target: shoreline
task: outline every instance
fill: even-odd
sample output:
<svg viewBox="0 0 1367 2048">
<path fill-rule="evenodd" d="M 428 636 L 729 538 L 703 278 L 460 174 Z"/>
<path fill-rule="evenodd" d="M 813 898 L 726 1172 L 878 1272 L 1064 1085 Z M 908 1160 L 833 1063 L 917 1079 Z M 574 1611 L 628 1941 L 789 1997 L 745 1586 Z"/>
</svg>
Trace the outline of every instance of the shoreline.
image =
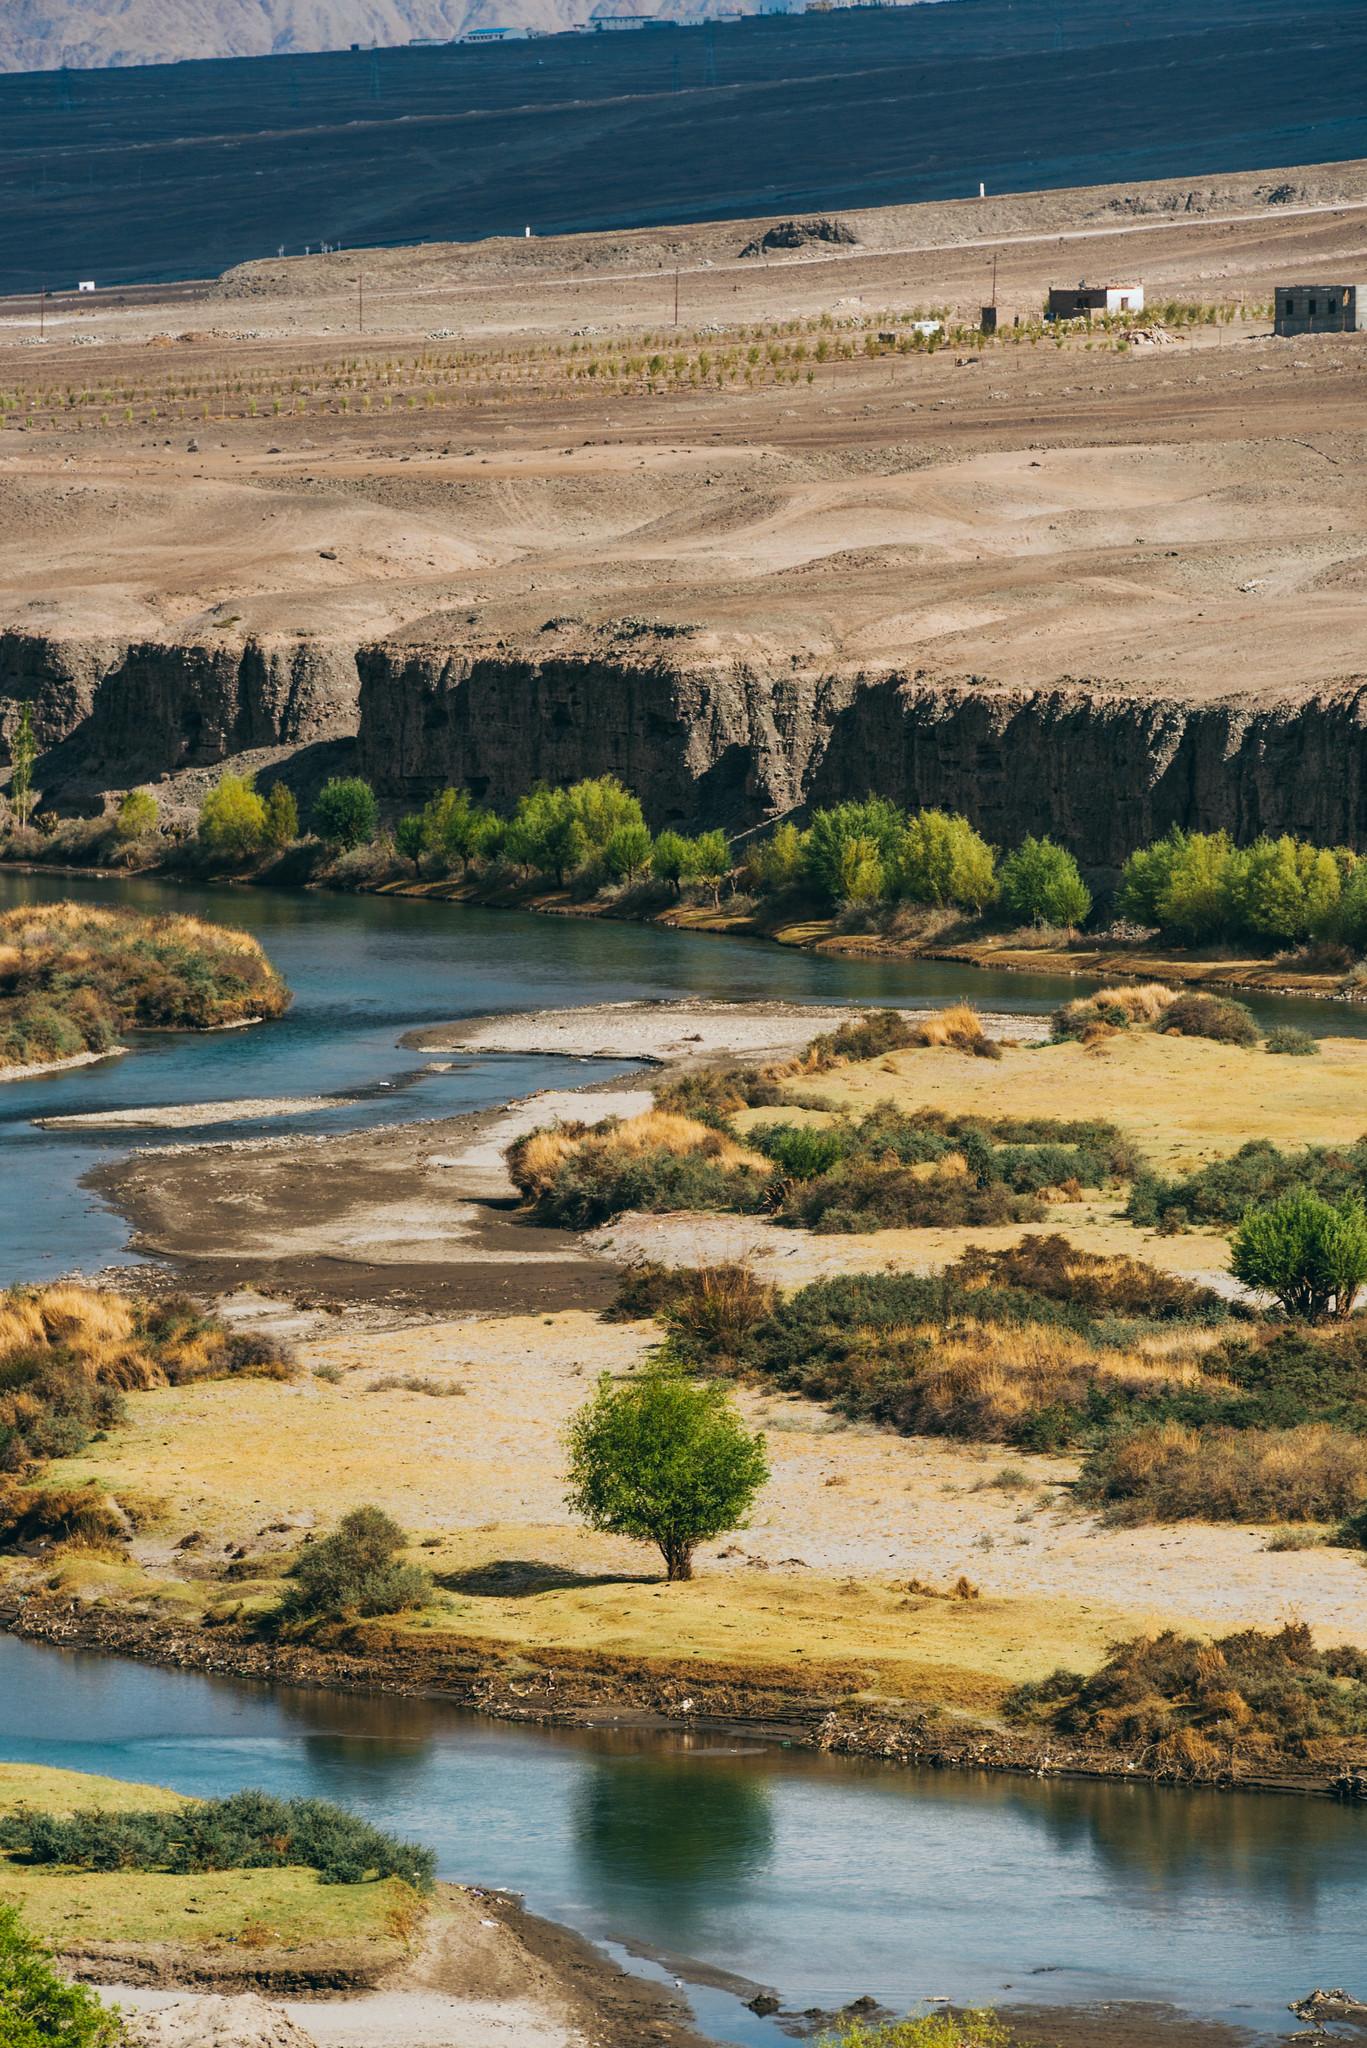
<svg viewBox="0 0 1367 2048">
<path fill-rule="evenodd" d="M 796 1692 L 775 1673 L 718 1667 L 655 1671 L 645 1661 L 550 1648 L 543 1652 L 455 1636 L 416 1644 L 395 1630 L 337 1627 L 330 1641 L 282 1644 L 231 1624 L 212 1629 L 63 1596 L 34 1593 L 0 1600 L 0 1630 L 51 1648 L 127 1657 L 173 1670 L 272 1684 L 426 1699 L 498 1720 L 534 1726 L 736 1736 L 768 1746 L 869 1759 L 918 1768 L 982 1771 L 1000 1775 L 1140 1782 L 1178 1789 L 1336 1799 L 1333 1780 L 1322 1767 L 1283 1768 L 1254 1775 L 1183 1778 L 1146 1767 L 1142 1759 L 1099 1748 L 1062 1746 L 1057 1738 L 957 1719 L 911 1701 L 853 1702 L 835 1673 L 823 1692 Z"/>
<path fill-rule="evenodd" d="M 1278 956 L 1211 960 L 1170 947 L 1145 954 L 1133 942 L 1117 941 L 1112 955 L 1102 940 L 1078 949 L 1013 947 L 988 938 L 941 945 L 888 939 L 876 933 L 839 933 L 831 916 L 771 924 L 750 913 L 735 915 L 720 907 L 670 905 L 633 911 L 614 903 L 576 902 L 567 890 L 548 890 L 529 883 L 523 889 L 482 891 L 471 881 L 403 879 L 341 889 L 324 879 L 278 883 L 254 874 L 197 877 L 157 861 L 135 870 L 0 861 L 0 873 L 116 882 L 150 877 L 169 884 L 218 889 L 283 887 L 328 894 L 389 896 L 475 908 L 649 926 L 718 938 L 740 938 L 838 958 L 952 964 L 976 970 L 1099 982 L 1165 980 L 1186 986 L 1272 999 L 1367 1005 L 1367 982 L 1359 995 L 1343 988 L 1344 974 L 1278 969 Z"/>
</svg>

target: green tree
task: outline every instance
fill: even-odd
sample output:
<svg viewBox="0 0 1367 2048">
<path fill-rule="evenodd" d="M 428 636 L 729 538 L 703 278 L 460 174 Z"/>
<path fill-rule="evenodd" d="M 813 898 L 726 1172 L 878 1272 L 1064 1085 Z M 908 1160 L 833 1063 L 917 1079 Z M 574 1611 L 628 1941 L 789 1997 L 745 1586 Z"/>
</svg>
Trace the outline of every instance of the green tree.
<svg viewBox="0 0 1367 2048">
<path fill-rule="evenodd" d="M 847 846 L 854 841 L 871 841 L 885 872 L 892 868 L 902 843 L 906 823 L 899 809 L 886 799 L 871 797 L 863 801 L 851 801 L 816 811 L 803 843 L 802 858 L 804 879 L 831 906 L 842 900 Z"/>
<path fill-rule="evenodd" d="M 672 885 L 678 895 L 685 876 L 689 855 L 689 841 L 674 829 L 660 832 L 654 843 L 651 864 L 656 878 Z"/>
<path fill-rule="evenodd" d="M 1157 921 L 1162 928 L 1191 943 L 1203 943 L 1225 936 L 1238 922 L 1239 858 L 1228 833 L 1184 834 L 1174 849 L 1163 888 L 1156 901 Z"/>
<path fill-rule="evenodd" d="M 205 796 L 199 813 L 198 834 L 201 843 L 210 854 L 223 859 L 244 859 L 260 851 L 266 842 L 266 804 L 254 787 L 252 777 L 227 773 Z"/>
<path fill-rule="evenodd" d="M 615 880 L 631 883 L 650 870 L 652 862 L 652 839 L 645 824 L 632 821 L 617 826 L 609 836 L 603 848 L 604 865 Z"/>
<path fill-rule="evenodd" d="M 861 906 L 876 903 L 886 893 L 885 873 L 877 841 L 870 836 L 858 836 L 844 842 L 840 855 L 841 900 L 852 905 Z"/>
<path fill-rule="evenodd" d="M 1342 892 L 1342 876 L 1334 853 L 1284 835 L 1276 839 L 1261 838 L 1240 857 L 1237 867 L 1237 912 L 1240 922 L 1253 935 L 1291 943 L 1331 930 Z"/>
<path fill-rule="evenodd" d="M 422 1605 L 431 1592 L 430 1574 L 401 1560 L 406 1540 L 403 1530 L 380 1508 L 367 1504 L 344 1515 L 332 1533 L 302 1549 L 293 1567 L 291 1581 L 278 1611 L 286 1618 L 339 1618 L 350 1615 L 375 1616 Z"/>
<path fill-rule="evenodd" d="M 422 851 L 449 866 L 466 866 L 476 853 L 483 823 L 489 815 L 473 802 L 467 791 L 446 788 L 429 800 L 421 815 Z"/>
<path fill-rule="evenodd" d="M 275 849 L 282 849 L 292 843 L 299 837 L 300 825 L 297 803 L 292 791 L 281 781 L 277 780 L 271 787 L 266 798 L 265 821 L 265 837 L 268 844 Z"/>
<path fill-rule="evenodd" d="M 33 775 L 38 749 L 33 726 L 31 701 L 24 700 L 15 729 L 10 739 L 11 777 L 10 798 L 20 828 L 27 827 L 31 818 L 34 800 Z"/>
<path fill-rule="evenodd" d="M 763 1436 L 747 1432 L 723 1385 L 718 1380 L 697 1383 L 669 1365 L 653 1363 L 617 1385 L 607 1373 L 600 1377 L 595 1394 L 572 1418 L 566 1438 L 570 1456 L 566 1503 L 595 1529 L 655 1544 L 663 1555 L 669 1581 L 689 1580 L 696 1546 L 740 1525 L 769 1474 Z"/>
<path fill-rule="evenodd" d="M 721 888 L 731 870 L 730 846 L 725 833 L 718 828 L 698 835 L 689 842 L 685 878 L 711 889 L 714 907 L 719 907 Z"/>
<path fill-rule="evenodd" d="M 776 894 L 796 887 L 803 875 L 806 846 L 805 837 L 792 822 L 785 821 L 777 826 L 769 837 L 752 846 L 746 856 L 746 868 L 753 883 L 762 892 Z"/>
<path fill-rule="evenodd" d="M 145 789 L 132 789 L 125 793 L 116 811 L 115 828 L 118 838 L 128 843 L 148 835 L 157 827 L 159 808 L 156 798 Z"/>
<path fill-rule="evenodd" d="M 324 786 L 314 803 L 312 815 L 314 829 L 329 846 L 341 850 L 350 850 L 372 841 L 378 828 L 378 804 L 370 784 L 359 777 L 331 778 Z"/>
<path fill-rule="evenodd" d="M 1367 1211 L 1355 1195 L 1335 1205 L 1308 1188 L 1296 1186 L 1265 1207 L 1249 1209 L 1235 1232 L 1231 1248 L 1231 1271 L 1244 1285 L 1274 1294 L 1288 1314 L 1311 1320 L 1350 1316 L 1367 1275 Z"/>
<path fill-rule="evenodd" d="M 1000 873 L 1001 899 L 1008 913 L 1023 923 L 1081 926 L 1090 912 L 1092 899 L 1072 854 L 1048 838 L 1030 837 L 1004 859 Z"/>
<path fill-rule="evenodd" d="M 955 905 L 978 911 L 997 896 L 994 851 L 963 816 L 934 809 L 918 812 L 907 824 L 892 879 L 896 892 L 914 902 L 943 906 Z"/>
<path fill-rule="evenodd" d="M 1174 865 L 1187 841 L 1187 834 L 1175 828 L 1162 838 L 1132 853 L 1124 864 L 1116 890 L 1116 906 L 1121 915 L 1141 925 L 1155 927 L 1161 924 L 1160 905 L 1168 890 Z"/>
<path fill-rule="evenodd" d="M 91 1989 L 68 1981 L 54 1969 L 50 1951 L 27 1931 L 15 1906 L 0 1903 L 0 2041 L 4 2048 L 114 2048 L 124 2033 L 117 2011 L 105 2008 Z"/>
<path fill-rule="evenodd" d="M 1334 936 L 1358 952 L 1367 951 L 1367 860 L 1359 860 L 1344 880 L 1334 922 Z"/>
</svg>

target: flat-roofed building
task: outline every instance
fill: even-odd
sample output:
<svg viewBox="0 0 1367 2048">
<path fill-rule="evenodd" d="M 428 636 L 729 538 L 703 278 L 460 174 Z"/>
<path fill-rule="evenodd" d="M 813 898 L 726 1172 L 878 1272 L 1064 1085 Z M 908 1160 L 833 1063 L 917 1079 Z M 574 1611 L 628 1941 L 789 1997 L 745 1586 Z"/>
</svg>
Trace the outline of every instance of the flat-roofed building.
<svg viewBox="0 0 1367 2048">
<path fill-rule="evenodd" d="M 1083 280 L 1075 287 L 1050 287 L 1045 314 L 1046 320 L 1081 319 L 1143 311 L 1144 289 L 1142 283 L 1089 285 Z"/>
<path fill-rule="evenodd" d="M 1367 308 L 1367 286 L 1339 283 L 1280 285 L 1275 288 L 1275 333 L 1283 336 L 1360 331 Z"/>
</svg>

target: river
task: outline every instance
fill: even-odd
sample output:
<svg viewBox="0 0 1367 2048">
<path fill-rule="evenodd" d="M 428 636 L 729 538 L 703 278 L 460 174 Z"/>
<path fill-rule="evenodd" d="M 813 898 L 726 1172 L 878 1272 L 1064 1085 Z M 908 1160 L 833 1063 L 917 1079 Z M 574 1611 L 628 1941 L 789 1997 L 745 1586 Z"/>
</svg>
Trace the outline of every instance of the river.
<svg viewBox="0 0 1367 2048">
<path fill-rule="evenodd" d="M 511 1728 L 429 1703 L 236 1683 L 0 1639 L 0 1755 L 219 1795 L 244 1784 L 329 1797 L 437 1848 L 442 1875 L 523 1891 L 530 1907 L 599 1940 L 649 1951 L 685 1979 L 701 2025 L 719 2040 L 769 2048 L 790 2037 L 747 2011 L 739 1995 L 692 1981 L 700 1969 L 772 1985 L 792 2007 L 833 2006 L 868 1991 L 900 2010 L 937 1995 L 1001 2005 L 1149 1999 L 1272 2034 L 1290 2030 L 1286 2001 L 1316 1984 L 1361 1983 L 1365 1816 L 1325 1801 L 931 1771 L 678 1739 Z"/>
<path fill-rule="evenodd" d="M 0 1641 L 0 1755 L 165 1783 L 195 1794 L 250 1784 L 325 1794 L 437 1846 L 443 1874 L 519 1889 L 536 1909 L 596 1937 L 774 1986 L 789 2004 L 831 2006 L 867 1990 L 898 2008 L 937 1994 L 1002 2003 L 1151 1998 L 1269 2032 L 1286 2027 L 1285 2001 L 1315 1983 L 1352 1982 L 1361 1947 L 1364 1817 L 1324 1802 L 915 1771 L 756 1749 L 506 1728 L 428 1704 L 249 1686 Z M 28 1278 L 130 1258 L 123 1221 L 79 1186 L 83 1172 L 130 1147 L 128 1132 L 69 1136 L 37 1129 L 34 1117 L 67 1111 L 330 1093 L 336 1109 L 296 1121 L 313 1132 L 453 1114 L 605 1070 L 563 1058 L 477 1058 L 431 1075 L 397 1041 L 414 1024 L 521 1007 L 679 994 L 836 1002 L 924 1001 L 970 993 L 986 1004 L 1045 1010 L 1079 984 L 929 963 L 853 963 L 752 942 L 385 898 L 92 882 L 0 874 L 0 906 L 63 895 L 195 911 L 254 931 L 297 993 L 285 1019 L 244 1033 L 137 1038 L 128 1057 L 0 1090 L 0 1279 Z M 701 2024 L 719 2039 L 767 2048 L 786 2038 L 726 1990 L 691 1988 Z M 1262 1011 L 1334 1031 L 1367 1029 L 1359 1012 L 1267 1003 Z M 295 1128 L 289 1119 L 213 1128 L 213 1139 Z"/>
</svg>

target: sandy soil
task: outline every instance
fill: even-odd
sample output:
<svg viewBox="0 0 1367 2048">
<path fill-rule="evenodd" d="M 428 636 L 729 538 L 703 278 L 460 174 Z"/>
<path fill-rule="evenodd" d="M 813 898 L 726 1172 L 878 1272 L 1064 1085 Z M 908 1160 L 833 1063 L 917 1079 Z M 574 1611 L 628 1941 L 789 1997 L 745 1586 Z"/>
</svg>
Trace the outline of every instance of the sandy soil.
<svg viewBox="0 0 1367 2048">
<path fill-rule="evenodd" d="M 87 1127 L 96 1128 L 201 1128 L 226 1123 L 314 1113 L 337 1107 L 337 1097 L 270 1097 L 240 1099 L 233 1101 L 79 1113 L 34 1119 L 43 1128 Z"/>
<path fill-rule="evenodd" d="M 37 409 L 0 447 L 0 623 L 50 635 L 304 641 L 321 648 L 394 633 L 471 645 L 534 643 L 548 618 L 564 619 L 557 648 L 586 647 L 602 622 L 641 614 L 689 624 L 697 656 L 851 670 L 881 663 L 1019 682 L 1083 677 L 1182 696 L 1293 694 L 1367 669 L 1362 583 L 1367 507 L 1360 489 L 1367 352 L 1362 335 L 1280 342 L 1253 316 L 1122 354 L 1084 341 L 811 364 L 814 381 L 634 394 L 567 379 L 558 347 L 610 351 L 629 335 L 692 352 L 820 314 L 874 332 L 886 310 L 979 306 L 996 256 L 1000 306 L 1034 311 L 1050 280 L 1141 270 L 1150 299 L 1262 304 L 1276 280 L 1359 274 L 1367 185 L 1362 165 L 1334 167 L 1343 201 L 1304 211 L 1238 202 L 1211 214 L 1166 213 L 1161 193 L 1083 191 L 853 216 L 862 244 L 756 264 L 737 255 L 758 222 L 679 230 L 685 324 L 671 328 L 673 258 L 651 234 L 540 240 L 525 259 L 495 245 L 375 253 L 370 331 L 346 336 L 353 257 L 262 266 L 227 282 L 211 313 L 149 304 L 65 314 L 43 350 L 28 349 L 30 312 L 0 313 L 5 382 Z M 134 406 L 51 407 L 44 393 L 93 388 L 143 392 Z M 460 381 L 435 389 L 419 355 L 460 364 Z"/>
<path fill-rule="evenodd" d="M 115 1057 L 128 1049 L 123 1047 L 113 1047 L 104 1052 L 87 1052 L 60 1060 L 19 1065 L 0 1066 L 0 1083 L 26 1080 L 44 1076 L 57 1072 L 81 1067 Z"/>
</svg>

